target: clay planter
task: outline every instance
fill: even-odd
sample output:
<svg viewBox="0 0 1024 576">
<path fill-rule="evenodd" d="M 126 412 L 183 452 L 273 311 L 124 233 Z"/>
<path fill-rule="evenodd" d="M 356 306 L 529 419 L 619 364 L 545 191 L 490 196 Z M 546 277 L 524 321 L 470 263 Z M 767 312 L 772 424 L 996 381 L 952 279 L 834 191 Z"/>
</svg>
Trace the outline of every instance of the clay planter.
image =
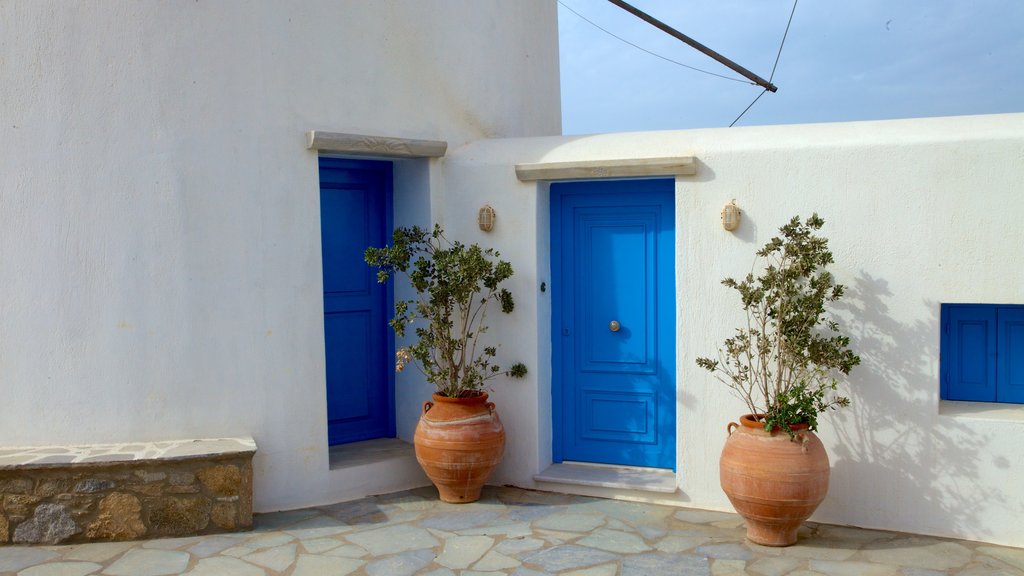
<svg viewBox="0 0 1024 576">
<path fill-rule="evenodd" d="M 796 543 L 798 529 L 824 499 L 828 489 L 830 466 L 826 452 L 820 440 L 810 431 L 793 426 L 796 436 L 792 441 L 787 433 L 778 431 L 766 432 L 763 423 L 748 414 L 740 418 L 740 424 L 730 423 L 728 429 L 730 435 L 723 450 L 720 461 L 720 480 L 722 488 L 739 514 L 746 520 L 748 539 L 758 544 L 770 546 L 787 546 Z"/>
<path fill-rule="evenodd" d="M 438 489 L 441 499 L 446 502 L 457 503 L 473 502 L 479 499 L 482 486 L 494 468 L 501 460 L 504 452 L 505 432 L 492 402 L 487 402 L 488 395 L 482 392 L 479 396 L 464 398 L 450 398 L 432 394 L 433 402 L 425 402 L 422 415 L 415 431 L 414 440 L 416 457 L 424 471 Z"/>
</svg>

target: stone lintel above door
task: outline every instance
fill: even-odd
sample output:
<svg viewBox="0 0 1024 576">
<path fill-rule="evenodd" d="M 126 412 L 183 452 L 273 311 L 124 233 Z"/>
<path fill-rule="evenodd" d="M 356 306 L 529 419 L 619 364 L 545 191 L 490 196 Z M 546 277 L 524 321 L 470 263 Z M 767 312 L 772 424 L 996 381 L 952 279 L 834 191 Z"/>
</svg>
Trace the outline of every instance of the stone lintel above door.
<svg viewBox="0 0 1024 576">
<path fill-rule="evenodd" d="M 520 181 L 559 180 L 601 178 L 614 178 L 664 176 L 691 176 L 696 174 L 696 159 L 692 156 L 680 156 L 676 157 L 619 159 L 517 164 L 515 168 L 517 177 Z"/>
<path fill-rule="evenodd" d="M 436 158 L 445 156 L 448 145 L 446 141 L 423 140 L 369 135 L 318 131 L 314 130 L 307 133 L 307 148 L 324 153 L 331 153 L 362 156 L 370 156 L 394 158 Z"/>
</svg>

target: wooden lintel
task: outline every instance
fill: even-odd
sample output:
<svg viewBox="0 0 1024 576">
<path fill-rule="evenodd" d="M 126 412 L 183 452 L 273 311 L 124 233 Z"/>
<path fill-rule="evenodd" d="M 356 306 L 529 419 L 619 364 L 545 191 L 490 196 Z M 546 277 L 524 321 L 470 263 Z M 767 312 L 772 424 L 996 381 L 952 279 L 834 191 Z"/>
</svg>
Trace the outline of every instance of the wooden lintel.
<svg viewBox="0 0 1024 576">
<path fill-rule="evenodd" d="M 423 140 L 318 131 L 310 131 L 307 135 L 307 148 L 322 152 L 366 156 L 373 156 L 407 158 L 435 158 L 444 156 L 447 149 L 447 142 L 443 141 Z"/>
<path fill-rule="evenodd" d="M 696 174 L 696 162 L 693 156 L 675 157 L 586 161 L 519 164 L 515 167 L 518 180 L 523 181 L 582 179 L 659 176 L 688 176 Z"/>
</svg>

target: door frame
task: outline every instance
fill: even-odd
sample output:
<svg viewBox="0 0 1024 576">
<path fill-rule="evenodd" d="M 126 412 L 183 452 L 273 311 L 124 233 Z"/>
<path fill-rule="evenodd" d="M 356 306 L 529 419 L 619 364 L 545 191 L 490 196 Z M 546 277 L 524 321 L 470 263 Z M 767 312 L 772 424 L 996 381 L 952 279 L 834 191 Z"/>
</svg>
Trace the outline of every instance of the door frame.
<svg viewBox="0 0 1024 576">
<path fill-rule="evenodd" d="M 561 183 L 582 182 L 636 181 L 658 179 L 671 180 L 673 192 L 673 210 L 671 216 L 673 228 L 673 241 L 671 245 L 671 257 L 674 267 L 672 272 L 674 289 L 671 298 L 674 312 L 678 313 L 678 276 L 676 272 L 678 266 L 676 248 L 679 230 L 675 210 L 675 177 L 654 176 L 644 177 L 607 179 L 563 180 L 548 183 L 549 247 L 549 276 L 551 280 L 551 309 L 550 324 L 551 352 L 551 442 L 553 463 L 561 463 L 564 459 L 564 427 L 563 376 L 561 367 L 564 360 L 561 316 L 563 307 L 558 275 L 562 272 L 563 262 L 560 241 L 563 230 L 560 199 L 563 195 L 552 185 Z M 673 347 L 675 359 L 674 365 L 667 368 L 673 373 L 673 401 L 678 403 L 678 339 L 673 325 Z M 674 453 L 672 471 L 678 471 L 678 405 L 673 412 L 671 448 Z M 620 198 L 628 198 L 628 193 L 616 196 Z M 631 467 L 627 465 L 607 465 L 619 467 Z"/>
<path fill-rule="evenodd" d="M 325 166 L 334 169 L 371 169 L 383 171 L 385 175 L 384 194 L 384 237 L 385 243 L 391 242 L 391 235 L 394 229 L 394 161 L 353 157 L 341 157 L 322 153 L 317 157 L 318 199 L 318 221 L 320 221 L 320 212 L 319 196 L 324 185 L 319 171 Z M 385 345 L 382 367 L 386 380 L 386 418 L 385 435 L 372 438 L 355 439 L 344 442 L 332 443 L 329 434 L 329 430 L 325 430 L 329 446 L 337 446 L 381 437 L 388 438 L 396 438 L 396 412 L 395 371 L 391 369 L 392 361 L 395 356 L 395 335 L 388 323 L 394 313 L 394 282 L 388 282 L 385 287 L 384 319 Z M 325 306 L 322 300 L 321 313 L 321 328 L 322 348 L 327 354 L 325 326 L 323 320 Z M 324 397 L 326 402 L 327 387 L 326 362 L 325 358 L 324 381 Z M 324 286 L 322 276 L 320 286 L 321 298 Z M 322 243 L 320 258 L 322 271 L 323 249 Z M 322 238 L 323 230 L 318 226 L 319 238 Z"/>
</svg>

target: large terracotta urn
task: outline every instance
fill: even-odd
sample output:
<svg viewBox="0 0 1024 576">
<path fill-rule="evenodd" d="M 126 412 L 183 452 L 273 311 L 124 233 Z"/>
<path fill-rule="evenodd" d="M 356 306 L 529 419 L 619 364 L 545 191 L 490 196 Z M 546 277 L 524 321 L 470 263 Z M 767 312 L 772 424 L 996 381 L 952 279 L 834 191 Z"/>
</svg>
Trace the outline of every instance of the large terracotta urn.
<svg viewBox="0 0 1024 576">
<path fill-rule="evenodd" d="M 432 400 L 424 403 L 423 411 L 415 432 L 414 441 L 416 457 L 422 468 L 437 488 L 443 501 L 453 503 L 473 502 L 479 499 L 482 486 L 503 456 L 505 440 L 504 428 L 496 412 L 494 403 L 486 401 L 489 395 L 482 393 L 477 396 L 462 398 L 450 398 L 433 394 Z"/>
<path fill-rule="evenodd" d="M 739 424 L 730 423 L 728 427 L 729 435 L 720 458 L 720 480 L 722 488 L 737 511 L 746 521 L 748 539 L 758 544 L 770 546 L 787 546 L 796 543 L 798 529 L 824 499 L 828 489 L 830 467 L 826 451 L 818 437 L 803 426 L 794 425 L 795 439 L 780 431 L 765 431 L 763 422 L 749 414 L 742 417 Z"/>
</svg>

